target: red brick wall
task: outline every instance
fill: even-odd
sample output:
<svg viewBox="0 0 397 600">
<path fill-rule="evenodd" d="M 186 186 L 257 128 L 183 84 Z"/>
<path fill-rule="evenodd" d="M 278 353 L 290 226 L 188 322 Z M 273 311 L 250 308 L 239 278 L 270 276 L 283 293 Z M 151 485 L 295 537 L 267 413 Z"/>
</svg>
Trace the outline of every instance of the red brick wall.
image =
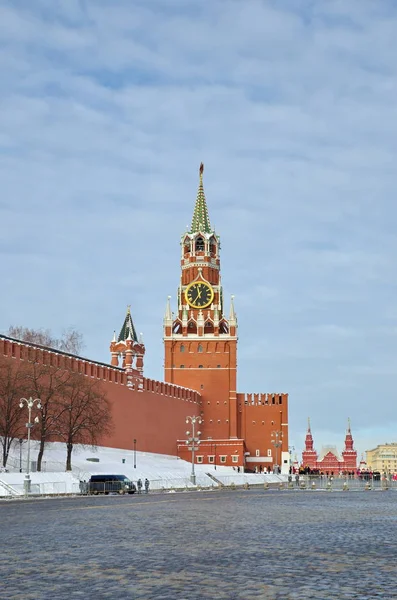
<svg viewBox="0 0 397 600">
<path fill-rule="evenodd" d="M 127 449 L 133 449 L 133 439 L 137 440 L 136 449 L 140 451 L 177 455 L 177 440 L 185 437 L 186 426 L 185 417 L 200 414 L 201 404 L 200 394 L 191 390 L 141 377 L 134 371 L 129 379 L 132 387 L 127 386 L 127 375 L 123 370 L 106 364 L 92 362 L 87 359 L 70 355 L 31 344 L 22 343 L 0 335 L 0 353 L 13 361 L 32 361 L 73 370 L 81 373 L 86 376 L 101 380 L 112 406 L 112 414 L 114 425 L 113 433 L 102 441 L 103 446 Z"/>
</svg>

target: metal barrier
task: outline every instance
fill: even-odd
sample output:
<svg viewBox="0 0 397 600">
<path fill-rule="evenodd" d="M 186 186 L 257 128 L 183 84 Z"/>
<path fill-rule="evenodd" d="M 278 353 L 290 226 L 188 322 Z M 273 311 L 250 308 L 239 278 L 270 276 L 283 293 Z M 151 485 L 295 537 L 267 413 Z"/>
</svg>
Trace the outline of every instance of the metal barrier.
<svg viewBox="0 0 397 600">
<path fill-rule="evenodd" d="M 289 489 L 299 489 L 309 491 L 319 490 L 332 491 L 375 491 L 392 489 L 397 490 L 397 480 L 387 479 L 383 478 L 377 479 L 362 479 L 354 477 L 350 478 L 344 477 L 331 477 L 315 475 L 300 475 L 299 482 L 293 479 L 292 484 L 289 485 Z"/>
<path fill-rule="evenodd" d="M 31 487 L 29 496 L 43 495 L 50 496 L 48 495 L 72 494 L 80 494 L 79 484 L 78 482 L 67 485 L 66 482 L 54 481 L 56 482 L 51 482 L 31 483 Z M 7 497 L 21 497 L 27 495 L 23 483 L 19 484 L 6 484 L 6 489 L 3 488 L 4 483 L 0 481 L 0 496 Z"/>
</svg>

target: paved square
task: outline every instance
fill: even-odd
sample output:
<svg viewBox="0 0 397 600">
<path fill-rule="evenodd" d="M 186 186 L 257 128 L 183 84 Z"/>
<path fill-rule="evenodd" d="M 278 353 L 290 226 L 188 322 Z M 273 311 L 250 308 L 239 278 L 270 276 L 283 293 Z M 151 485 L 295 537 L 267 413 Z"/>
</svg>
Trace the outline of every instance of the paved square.
<svg viewBox="0 0 397 600">
<path fill-rule="evenodd" d="M 10 600 L 67 600 L 75 598 L 105 599 L 110 598 L 181 600 L 229 599 L 354 599 L 367 600 L 397 598 L 397 546 L 396 542 L 397 492 L 341 492 L 263 491 L 259 489 L 170 494 L 71 498 L 6 502 L 0 503 L 1 530 L 0 598 Z"/>
</svg>

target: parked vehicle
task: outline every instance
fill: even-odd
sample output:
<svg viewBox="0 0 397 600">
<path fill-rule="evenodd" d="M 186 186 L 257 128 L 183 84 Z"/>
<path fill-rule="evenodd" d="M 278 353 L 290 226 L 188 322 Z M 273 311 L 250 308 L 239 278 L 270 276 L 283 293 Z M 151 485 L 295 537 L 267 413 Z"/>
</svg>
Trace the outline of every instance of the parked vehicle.
<svg viewBox="0 0 397 600">
<path fill-rule="evenodd" d="M 92 475 L 89 481 L 88 490 L 90 494 L 106 494 L 113 493 L 126 494 L 124 493 L 132 494 L 136 492 L 136 485 L 124 475 L 104 474 L 99 474 L 97 475 Z"/>
</svg>

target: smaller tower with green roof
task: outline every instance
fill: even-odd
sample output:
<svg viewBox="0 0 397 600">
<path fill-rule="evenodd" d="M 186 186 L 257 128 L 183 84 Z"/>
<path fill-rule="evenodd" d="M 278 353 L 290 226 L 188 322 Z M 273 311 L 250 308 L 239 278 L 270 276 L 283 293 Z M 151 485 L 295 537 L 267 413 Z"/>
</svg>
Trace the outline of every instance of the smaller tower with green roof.
<svg viewBox="0 0 397 600">
<path fill-rule="evenodd" d="M 128 305 L 126 315 L 118 337 L 115 330 L 113 339 L 110 345 L 111 359 L 112 366 L 119 366 L 119 360 L 121 357 L 121 366 L 130 372 L 135 371 L 141 375 L 143 374 L 143 359 L 145 352 L 145 347 L 143 343 L 142 334 L 138 338 L 134 324 L 132 319 L 130 305 Z"/>
</svg>

